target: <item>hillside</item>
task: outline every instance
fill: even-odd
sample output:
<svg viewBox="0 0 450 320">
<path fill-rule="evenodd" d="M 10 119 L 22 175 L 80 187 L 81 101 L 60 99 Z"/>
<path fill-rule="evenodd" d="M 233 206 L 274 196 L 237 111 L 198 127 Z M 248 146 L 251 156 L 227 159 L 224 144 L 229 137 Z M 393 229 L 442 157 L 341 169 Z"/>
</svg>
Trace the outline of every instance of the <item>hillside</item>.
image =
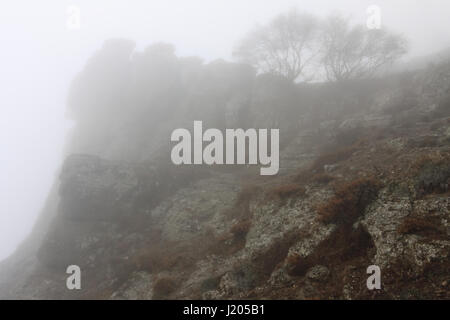
<svg viewBox="0 0 450 320">
<path fill-rule="evenodd" d="M 257 74 L 248 66 L 220 61 L 205 64 L 196 58 L 178 58 L 169 45 L 155 45 L 130 57 L 134 44 L 125 40 L 113 40 L 106 43 L 74 81 L 68 99 L 69 113 L 77 124 L 67 144 L 65 160 L 53 190 L 32 234 L 14 255 L 0 265 L 0 298 L 23 299 L 264 299 L 450 299 L 450 261 L 450 64 L 446 62 L 413 72 L 401 73 L 371 80 L 334 83 L 296 84 L 275 76 Z M 280 173 L 275 176 L 259 176 L 259 166 L 174 166 L 170 160 L 170 133 L 177 127 L 191 128 L 194 120 L 201 120 L 210 128 L 280 128 Z M 66 267 L 79 264 L 83 273 L 82 290 L 66 290 Z M 382 290 L 369 291 L 366 286 L 368 265 L 379 265 L 382 273 Z"/>
</svg>

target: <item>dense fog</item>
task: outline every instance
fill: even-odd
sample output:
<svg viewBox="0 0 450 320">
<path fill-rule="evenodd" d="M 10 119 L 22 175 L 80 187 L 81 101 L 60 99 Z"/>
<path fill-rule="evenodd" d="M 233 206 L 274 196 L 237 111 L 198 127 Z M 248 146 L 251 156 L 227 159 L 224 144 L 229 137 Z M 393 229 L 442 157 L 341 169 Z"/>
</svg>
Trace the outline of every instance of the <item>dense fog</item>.
<svg viewBox="0 0 450 320">
<path fill-rule="evenodd" d="M 450 46 L 450 4 L 445 0 L 415 1 L 399 0 L 359 1 L 355 0 L 341 1 L 322 0 L 308 1 L 237 1 L 105 1 L 45 1 L 13 1 L 3 3 L 0 9 L 0 32 L 3 43 L 0 55 L 0 103 L 2 114 L 0 122 L 0 145 L 2 152 L 0 170 L 2 181 L 0 189 L 0 259 L 6 258 L 28 234 L 43 206 L 63 160 L 65 142 L 74 121 L 83 116 L 81 111 L 74 115 L 68 105 L 78 103 L 70 100 L 69 90 L 73 79 L 84 68 L 91 57 L 101 48 L 106 40 L 112 38 L 129 39 L 131 48 L 136 43 L 136 52 L 141 53 L 151 44 L 162 42 L 172 44 L 177 57 L 197 56 L 207 63 L 220 58 L 230 61 L 236 58 L 232 53 L 246 34 L 259 25 L 264 25 L 275 16 L 292 8 L 324 18 L 336 11 L 350 17 L 354 23 L 365 25 L 368 16 L 366 10 L 372 4 L 380 6 L 382 27 L 403 35 L 408 42 L 408 52 L 398 63 L 398 68 L 423 61 L 428 56 L 446 49 Z M 113 69 L 112 78 L 91 78 L 87 75 L 80 80 L 83 94 L 87 92 L 102 99 L 100 83 L 111 81 L 127 81 L 119 71 Z M 74 8 L 80 12 L 79 28 L 71 23 Z M 114 119 L 97 119 L 91 121 L 98 121 L 99 126 L 109 126 Z M 108 56 L 99 56 L 108 69 Z M 157 83 L 159 79 L 143 79 Z M 146 61 L 135 60 L 145 66 Z M 186 60 L 182 63 L 196 65 Z M 124 88 L 121 82 L 118 87 Z"/>
</svg>

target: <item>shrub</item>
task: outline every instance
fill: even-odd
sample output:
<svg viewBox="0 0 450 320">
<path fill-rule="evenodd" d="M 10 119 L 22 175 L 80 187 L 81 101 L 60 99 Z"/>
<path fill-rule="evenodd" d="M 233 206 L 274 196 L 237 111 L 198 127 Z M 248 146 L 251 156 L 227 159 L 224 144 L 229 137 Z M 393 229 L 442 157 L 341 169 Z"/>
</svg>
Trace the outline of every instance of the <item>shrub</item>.
<svg viewBox="0 0 450 320">
<path fill-rule="evenodd" d="M 295 276 L 304 275 L 308 269 L 312 266 L 313 262 L 309 261 L 312 260 L 310 257 L 303 257 L 298 254 L 290 254 L 286 259 L 286 263 L 287 273 L 292 276 Z"/>
<path fill-rule="evenodd" d="M 398 226 L 397 231 L 402 234 L 416 234 L 425 236 L 436 235 L 442 234 L 443 232 L 442 228 L 432 219 L 427 219 L 419 217 L 408 217 L 403 220 L 402 224 Z"/>
<path fill-rule="evenodd" d="M 361 178 L 345 184 L 337 188 L 333 197 L 326 203 L 317 208 L 317 213 L 321 222 L 328 223 L 344 223 L 342 224 L 352 223 L 361 215 L 362 215 L 367 205 L 375 199 L 381 186 L 379 181 L 373 178 Z"/>
</svg>

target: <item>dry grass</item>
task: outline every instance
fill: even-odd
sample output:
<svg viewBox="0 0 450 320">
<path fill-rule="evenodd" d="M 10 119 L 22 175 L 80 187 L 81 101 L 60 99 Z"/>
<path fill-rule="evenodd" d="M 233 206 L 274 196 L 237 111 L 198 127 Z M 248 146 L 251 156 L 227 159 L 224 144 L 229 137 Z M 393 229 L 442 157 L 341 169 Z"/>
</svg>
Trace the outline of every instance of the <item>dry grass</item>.
<svg viewBox="0 0 450 320">
<path fill-rule="evenodd" d="M 341 223 L 339 224 L 353 223 L 355 219 L 362 215 L 367 205 L 376 198 L 378 192 L 381 187 L 381 183 L 377 180 L 373 178 L 362 178 L 344 184 L 338 187 L 334 196 L 325 203 L 317 208 L 317 213 L 320 221 L 326 223 Z"/>
<path fill-rule="evenodd" d="M 415 234 L 430 237 L 437 236 L 441 235 L 445 233 L 441 225 L 435 219 L 429 218 L 428 219 L 420 217 L 408 217 L 403 220 L 401 225 L 398 226 L 397 231 L 402 234 Z"/>
</svg>

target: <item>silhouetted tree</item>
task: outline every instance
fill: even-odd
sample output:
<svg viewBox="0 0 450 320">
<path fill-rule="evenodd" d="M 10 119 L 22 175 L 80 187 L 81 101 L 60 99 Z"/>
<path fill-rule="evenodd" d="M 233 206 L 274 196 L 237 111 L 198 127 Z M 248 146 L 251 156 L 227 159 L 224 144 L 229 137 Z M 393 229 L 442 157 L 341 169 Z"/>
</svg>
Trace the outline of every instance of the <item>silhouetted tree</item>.
<svg viewBox="0 0 450 320">
<path fill-rule="evenodd" d="M 277 75 L 281 75 L 292 81 L 294 81 L 301 77 L 305 80 L 310 76 L 307 71 L 307 68 L 312 62 L 317 53 L 317 43 L 318 21 L 314 16 L 304 13 L 298 13 L 295 9 L 287 13 L 279 15 L 267 25 L 257 28 L 246 36 L 234 51 L 233 56 L 239 60 L 254 66 L 260 73 L 271 73 Z"/>
<path fill-rule="evenodd" d="M 371 30 L 359 25 L 352 26 L 349 20 L 337 15 L 329 17 L 324 23 L 321 41 L 322 51 L 321 62 L 324 68 L 327 79 L 331 81 L 335 81 L 366 78 L 372 77 L 382 66 L 385 66 L 395 61 L 407 52 L 407 44 L 404 38 L 383 29 L 377 29 Z"/>
</svg>

